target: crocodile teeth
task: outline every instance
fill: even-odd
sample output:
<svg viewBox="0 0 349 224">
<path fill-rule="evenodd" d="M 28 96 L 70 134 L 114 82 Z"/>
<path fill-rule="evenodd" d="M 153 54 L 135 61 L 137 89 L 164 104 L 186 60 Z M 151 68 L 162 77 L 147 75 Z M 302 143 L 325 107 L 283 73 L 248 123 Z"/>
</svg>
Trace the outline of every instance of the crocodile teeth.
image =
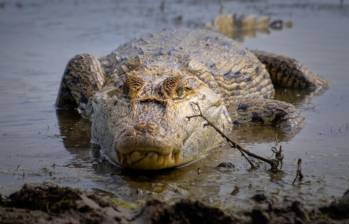
<svg viewBox="0 0 349 224">
<path fill-rule="evenodd" d="M 132 153 L 130 157 L 132 162 L 139 160 L 142 158 L 142 154 L 140 152 L 136 151 Z"/>
<path fill-rule="evenodd" d="M 153 161 L 157 161 L 159 156 L 158 157 L 158 153 L 153 152 L 149 152 L 151 153 L 148 153 L 148 158 Z"/>
<path fill-rule="evenodd" d="M 133 151 L 133 152 L 127 154 L 123 154 L 119 152 L 117 154 L 117 159 L 120 164 L 131 167 L 137 167 L 139 166 L 143 167 L 147 167 L 151 169 L 156 168 L 165 168 L 171 166 L 178 163 L 180 160 L 180 153 L 178 152 L 172 152 L 167 154 L 163 154 L 155 152 L 154 152 Z"/>
<path fill-rule="evenodd" d="M 158 163 L 162 165 L 164 165 L 164 161 L 165 161 L 163 156 L 158 156 Z"/>
</svg>

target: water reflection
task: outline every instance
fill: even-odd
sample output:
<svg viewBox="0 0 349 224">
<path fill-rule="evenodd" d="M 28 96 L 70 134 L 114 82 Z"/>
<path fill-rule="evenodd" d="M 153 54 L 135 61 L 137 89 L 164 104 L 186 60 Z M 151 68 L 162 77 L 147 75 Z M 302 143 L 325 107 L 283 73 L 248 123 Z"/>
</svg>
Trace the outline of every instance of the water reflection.
<svg viewBox="0 0 349 224">
<path fill-rule="evenodd" d="M 270 16 L 262 16 L 258 17 L 251 15 L 242 15 L 238 16 L 237 14 L 220 14 L 213 20 L 212 24 L 208 24 L 208 27 L 214 29 L 228 37 L 238 41 L 243 42 L 247 38 L 255 38 L 258 33 L 263 34 L 270 34 L 272 30 L 281 30 L 285 28 L 293 28 L 293 21 L 284 21 L 280 19 L 275 20 L 271 20 Z"/>
<path fill-rule="evenodd" d="M 90 122 L 85 119 L 81 118 L 80 114 L 75 110 L 57 110 L 56 112 L 60 134 L 63 140 L 64 145 L 66 149 L 70 152 L 75 154 L 80 149 L 86 149 L 91 147 L 90 139 L 91 135 Z"/>
</svg>

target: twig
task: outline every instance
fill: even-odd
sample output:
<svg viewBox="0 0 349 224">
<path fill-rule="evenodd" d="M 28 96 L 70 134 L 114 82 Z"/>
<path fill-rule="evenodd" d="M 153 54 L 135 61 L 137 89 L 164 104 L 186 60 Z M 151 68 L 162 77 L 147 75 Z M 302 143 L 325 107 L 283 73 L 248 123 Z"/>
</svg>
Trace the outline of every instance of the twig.
<svg viewBox="0 0 349 224">
<path fill-rule="evenodd" d="M 275 146 L 271 148 L 272 151 L 275 156 L 274 158 L 279 161 L 280 169 L 282 169 L 283 164 L 283 160 L 284 156 L 282 152 L 282 147 L 280 144 L 279 148 L 278 150 L 276 146 Z"/>
<path fill-rule="evenodd" d="M 297 162 L 297 170 L 296 175 L 292 183 L 292 185 L 294 185 L 297 179 L 297 177 L 299 181 L 302 181 L 303 177 L 304 177 L 302 171 L 301 167 L 302 159 L 299 158 Z"/>
<path fill-rule="evenodd" d="M 267 163 L 271 166 L 271 170 L 272 172 L 276 172 L 278 171 L 279 161 L 275 159 L 268 159 L 253 153 L 245 149 L 225 134 L 216 126 L 211 122 L 204 116 L 198 103 L 193 103 L 197 108 L 199 113 L 195 115 L 189 116 L 186 118 L 189 120 L 196 117 L 200 117 L 206 121 L 206 124 L 203 126 L 210 126 L 216 130 L 231 146 L 239 150 L 242 155 L 249 163 L 250 164 L 252 169 L 256 169 L 256 165 L 246 156 L 249 156 Z"/>
</svg>

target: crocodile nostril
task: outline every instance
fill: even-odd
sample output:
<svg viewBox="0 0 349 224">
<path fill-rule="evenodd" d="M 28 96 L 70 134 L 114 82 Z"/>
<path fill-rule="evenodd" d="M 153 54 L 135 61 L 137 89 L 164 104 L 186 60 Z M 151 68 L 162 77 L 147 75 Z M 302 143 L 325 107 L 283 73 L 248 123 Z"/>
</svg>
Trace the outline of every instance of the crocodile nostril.
<svg viewBox="0 0 349 224">
<path fill-rule="evenodd" d="M 142 122 L 137 124 L 133 127 L 138 131 L 140 131 L 145 130 L 146 126 L 146 123 Z"/>
<path fill-rule="evenodd" d="M 146 123 L 142 122 L 140 123 L 139 123 L 134 126 L 135 130 L 136 130 L 143 133 L 148 133 L 153 135 L 159 133 L 159 129 L 158 124 L 157 126 L 154 122 L 150 122 Z"/>
<path fill-rule="evenodd" d="M 151 129 L 156 129 L 157 127 L 157 125 L 155 123 L 151 122 L 150 121 L 147 125 L 148 128 Z"/>
</svg>

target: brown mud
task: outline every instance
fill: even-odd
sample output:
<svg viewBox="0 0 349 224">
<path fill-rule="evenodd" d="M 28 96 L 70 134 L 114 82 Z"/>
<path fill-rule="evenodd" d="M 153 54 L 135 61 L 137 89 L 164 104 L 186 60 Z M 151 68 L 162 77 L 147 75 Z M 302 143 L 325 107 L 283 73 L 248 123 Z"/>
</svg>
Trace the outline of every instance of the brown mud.
<svg viewBox="0 0 349 224">
<path fill-rule="evenodd" d="M 229 213 L 229 214 L 218 208 L 197 201 L 185 200 L 180 200 L 172 204 L 167 203 L 156 200 L 150 200 L 143 205 L 135 206 L 130 206 L 133 202 L 126 202 L 106 192 L 87 192 L 67 187 L 62 187 L 49 183 L 41 184 L 26 184 L 18 191 L 5 198 L 0 196 L 0 223 L 89 223 L 182 223 L 282 223 L 349 223 L 349 190 L 340 198 L 326 206 L 310 209 L 305 209 L 300 201 L 284 200 L 282 204 L 275 204 L 263 194 L 255 195 L 249 199 L 254 202 L 254 207 L 249 210 L 237 210 Z"/>
</svg>

